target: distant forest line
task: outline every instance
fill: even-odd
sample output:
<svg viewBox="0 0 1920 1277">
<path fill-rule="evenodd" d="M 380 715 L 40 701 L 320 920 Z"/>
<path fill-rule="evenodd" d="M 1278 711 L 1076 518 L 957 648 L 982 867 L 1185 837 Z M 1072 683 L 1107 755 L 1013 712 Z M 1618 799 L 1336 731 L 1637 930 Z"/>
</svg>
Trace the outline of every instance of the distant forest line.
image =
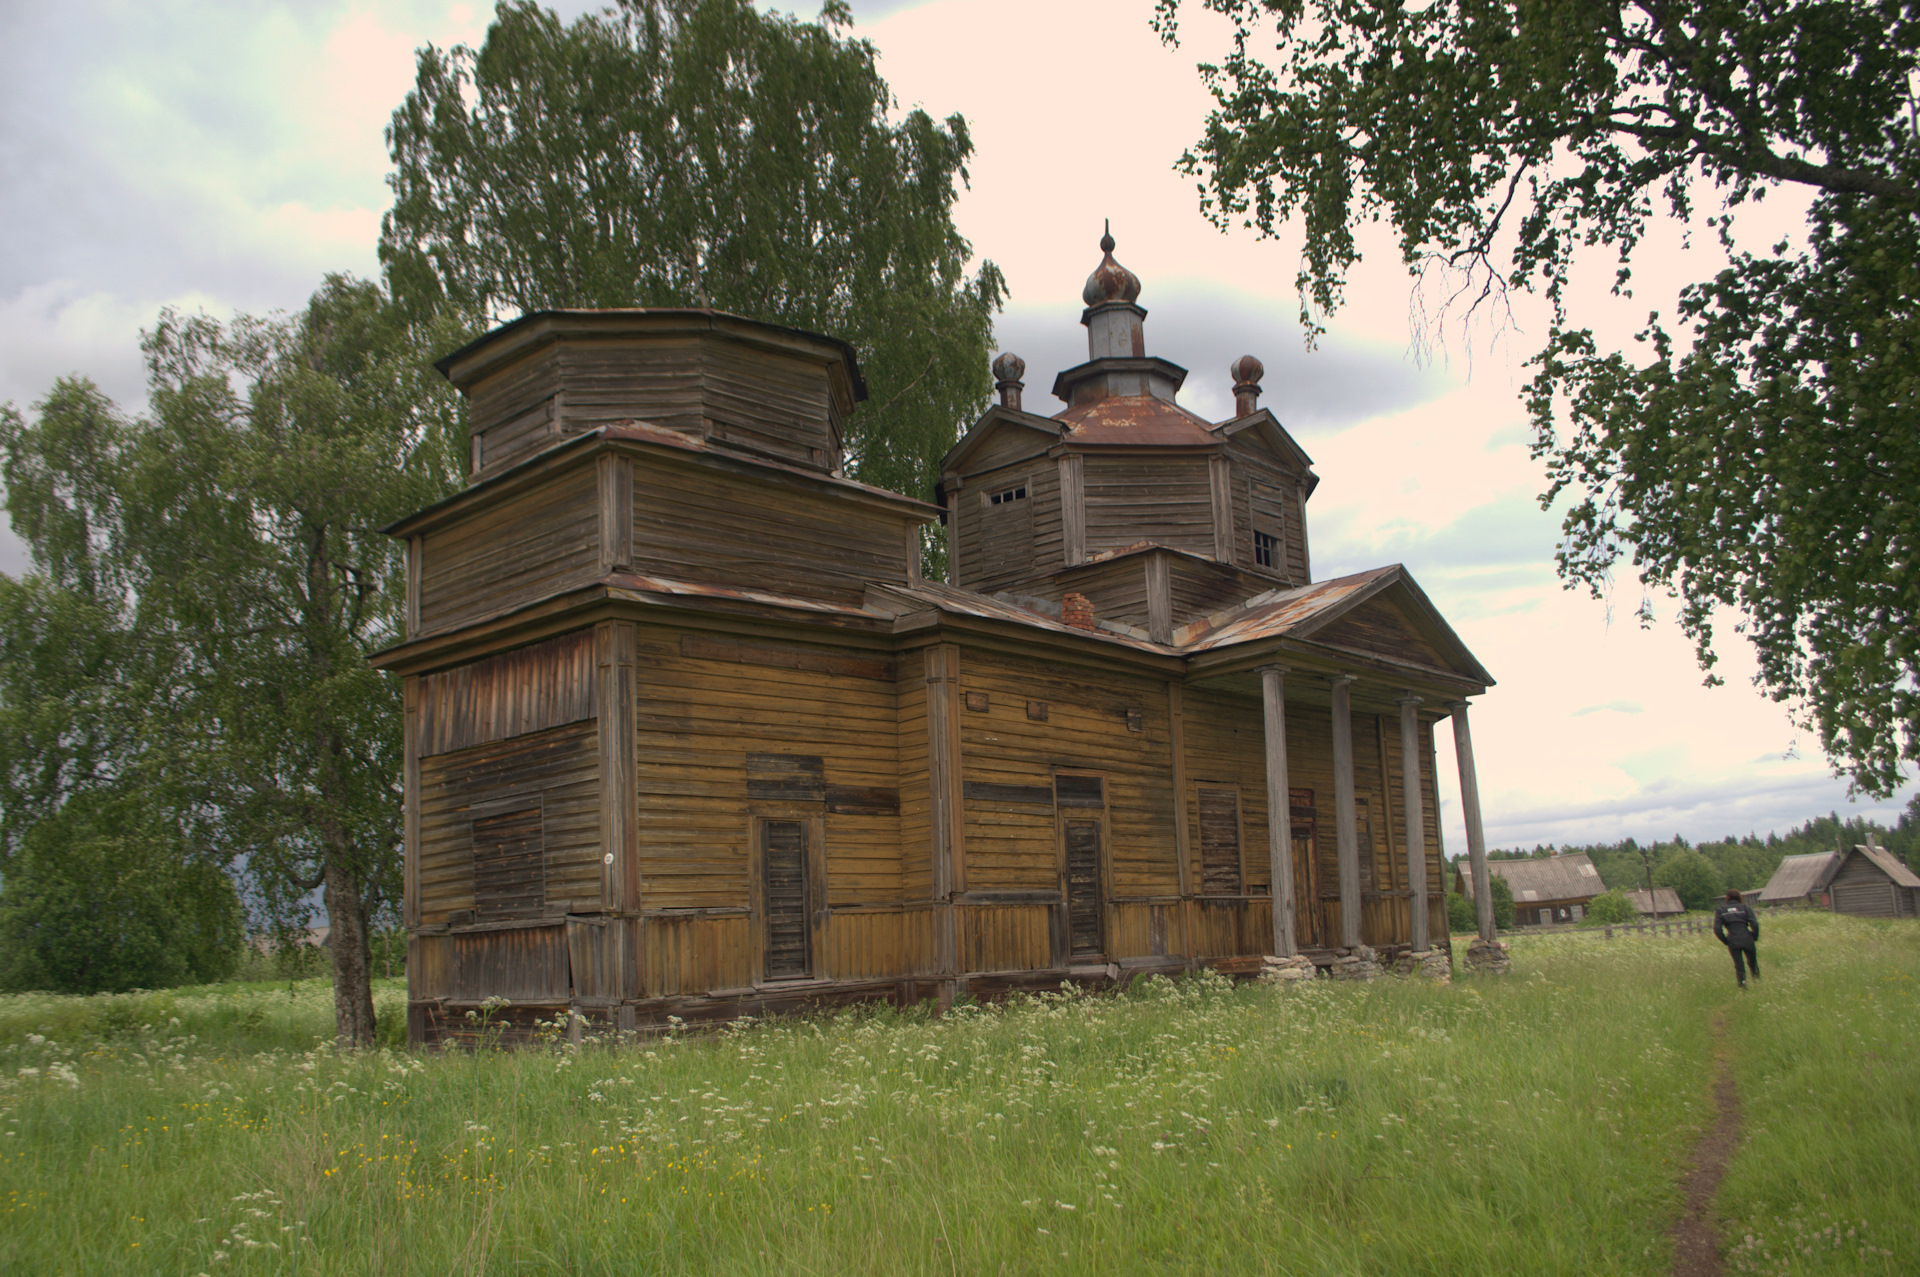
<svg viewBox="0 0 1920 1277">
<path fill-rule="evenodd" d="M 1763 887 L 1786 856 L 1837 850 L 1872 841 L 1890 850 L 1911 868 L 1920 869 L 1920 794 L 1916 794 L 1892 827 L 1860 817 L 1843 820 L 1835 813 L 1814 818 L 1785 834 L 1730 836 L 1714 842 L 1692 843 L 1677 833 L 1672 839 L 1643 844 L 1630 837 L 1622 842 L 1489 850 L 1489 860 L 1544 858 L 1557 854 L 1582 853 L 1590 857 L 1608 890 L 1644 889 L 1650 874 L 1656 885 L 1671 885 L 1676 877 L 1698 879 L 1699 859 L 1706 862 L 1718 884 L 1715 894 L 1728 889 L 1751 890 Z M 1457 864 L 1466 858 L 1462 855 L 1451 858 Z M 1680 873 L 1683 868 L 1691 868 L 1697 873 Z"/>
</svg>

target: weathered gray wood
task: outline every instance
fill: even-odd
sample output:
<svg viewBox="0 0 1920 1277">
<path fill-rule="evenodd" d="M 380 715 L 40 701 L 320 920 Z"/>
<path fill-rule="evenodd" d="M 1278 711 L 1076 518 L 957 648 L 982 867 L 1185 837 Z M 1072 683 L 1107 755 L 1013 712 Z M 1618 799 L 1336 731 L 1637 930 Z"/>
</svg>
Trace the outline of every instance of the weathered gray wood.
<svg viewBox="0 0 1920 1277">
<path fill-rule="evenodd" d="M 638 858 L 638 801 L 635 704 L 636 633 L 632 623 L 604 622 L 595 627 L 595 714 L 598 725 L 602 855 L 605 871 L 603 889 L 606 908 L 627 913 L 638 913 L 643 904 Z"/>
<path fill-rule="evenodd" d="M 1171 595 L 1167 557 L 1159 552 L 1146 555 L 1145 575 L 1146 610 L 1149 635 L 1153 642 L 1171 643 L 1173 627 Z"/>
<path fill-rule="evenodd" d="M 932 897 L 944 906 L 939 949 L 940 971 L 950 974 L 957 970 L 957 934 L 952 898 L 965 889 L 964 826 L 960 734 L 960 667 L 958 646 L 943 644 L 927 649 L 925 656 L 927 746 L 932 870 Z"/>
<path fill-rule="evenodd" d="M 1406 851 L 1407 881 L 1412 893 L 1410 906 L 1411 942 L 1415 951 L 1426 951 L 1430 945 L 1430 920 L 1428 912 L 1428 880 L 1419 738 L 1418 708 L 1422 699 L 1408 692 L 1397 701 L 1400 708 L 1403 838 Z"/>
<path fill-rule="evenodd" d="M 1084 551 L 1089 554 L 1127 547 L 1143 540 L 1200 555 L 1211 555 L 1216 540 L 1208 459 L 1204 456 L 1180 455 L 1173 456 L 1088 454 L 1083 460 L 1080 478 L 1084 512 Z"/>
<path fill-rule="evenodd" d="M 1464 700 L 1449 703 L 1453 726 L 1469 857 L 1475 893 L 1479 937 L 1490 944 L 1495 938 L 1493 907 L 1476 775 L 1468 718 L 1468 704 Z"/>
<path fill-rule="evenodd" d="M 1343 674 L 1332 679 L 1332 741 L 1334 765 L 1337 864 L 1341 915 L 1341 946 L 1351 948 L 1361 944 L 1361 870 L 1357 838 L 1350 686 L 1354 678 Z"/>
<path fill-rule="evenodd" d="M 1227 456 L 1217 454 L 1209 458 L 1210 499 L 1214 539 L 1213 557 L 1219 562 L 1231 564 L 1238 561 L 1234 535 L 1234 517 L 1232 497 L 1232 468 Z"/>
<path fill-rule="evenodd" d="M 1228 787 L 1201 785 L 1197 792 L 1201 854 L 1201 893 L 1210 896 L 1237 896 L 1243 893 L 1243 875 L 1241 859 L 1240 810 L 1238 789 Z"/>
<path fill-rule="evenodd" d="M 403 679 L 402 692 L 404 710 L 403 741 L 403 925 L 412 928 L 420 925 L 420 758 L 419 739 L 421 727 L 420 703 L 422 695 L 421 679 L 412 675 Z"/>
<path fill-rule="evenodd" d="M 1284 669 L 1278 665 L 1261 668 L 1263 700 L 1263 734 L 1269 835 L 1268 846 L 1273 905 L 1273 942 L 1275 956 L 1292 957 L 1297 955 L 1296 891 L 1291 844 L 1291 791 L 1289 782 L 1284 697 Z"/>
<path fill-rule="evenodd" d="M 1083 458 L 1076 453 L 1059 457 L 1058 465 L 1064 565 L 1070 567 L 1084 562 L 1087 552 L 1087 532 L 1083 474 Z"/>
<path fill-rule="evenodd" d="M 1183 689 L 1179 683 L 1169 683 L 1168 688 L 1169 748 L 1173 797 L 1176 809 L 1175 840 L 1179 892 L 1182 897 L 1193 895 L 1191 841 L 1185 804 L 1188 790 Z"/>
<path fill-rule="evenodd" d="M 600 521 L 600 569 L 603 573 L 628 569 L 633 563 L 633 509 L 634 487 L 633 461 L 629 457 L 603 453 L 598 459 L 597 471 Z"/>
</svg>

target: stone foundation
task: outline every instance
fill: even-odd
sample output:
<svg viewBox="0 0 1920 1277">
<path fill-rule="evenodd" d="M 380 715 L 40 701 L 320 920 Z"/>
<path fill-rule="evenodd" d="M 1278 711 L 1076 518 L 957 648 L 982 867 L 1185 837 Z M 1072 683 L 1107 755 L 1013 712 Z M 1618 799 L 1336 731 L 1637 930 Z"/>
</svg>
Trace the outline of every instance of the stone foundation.
<svg viewBox="0 0 1920 1277">
<path fill-rule="evenodd" d="M 1335 949 L 1335 960 L 1328 973 L 1332 978 L 1346 980 L 1372 980 L 1384 974 L 1375 951 L 1369 946 L 1362 945 L 1349 949 Z"/>
<path fill-rule="evenodd" d="M 1469 945 L 1466 957 L 1466 966 L 1470 972 L 1492 974 L 1505 974 L 1511 970 L 1511 961 L 1509 955 L 1509 946 L 1497 940 L 1490 942 L 1477 938 Z"/>
<path fill-rule="evenodd" d="M 1298 955 L 1284 958 L 1268 955 L 1263 958 L 1261 970 L 1257 978 L 1265 983 L 1291 983 L 1297 981 L 1315 979 L 1318 975 L 1318 968 L 1310 958 Z"/>
<path fill-rule="evenodd" d="M 1437 983 L 1450 983 L 1452 975 L 1451 954 L 1445 950 L 1436 949 L 1424 951 L 1405 951 L 1398 956 L 1393 967 L 1394 974 L 1404 976 L 1415 976 Z"/>
</svg>

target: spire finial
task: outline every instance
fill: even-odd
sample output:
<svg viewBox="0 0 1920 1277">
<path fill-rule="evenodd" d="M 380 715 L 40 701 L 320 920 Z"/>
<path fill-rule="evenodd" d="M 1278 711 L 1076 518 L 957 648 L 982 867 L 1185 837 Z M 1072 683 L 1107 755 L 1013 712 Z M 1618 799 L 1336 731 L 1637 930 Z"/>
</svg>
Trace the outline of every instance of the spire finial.
<svg viewBox="0 0 1920 1277">
<path fill-rule="evenodd" d="M 1089 277 L 1083 291 L 1083 300 L 1089 307 L 1112 301 L 1134 302 L 1140 292 L 1140 280 L 1112 257 L 1115 243 L 1110 231 L 1110 219 L 1103 219 L 1104 227 L 1100 246 L 1103 253 L 1102 260 Z"/>
</svg>

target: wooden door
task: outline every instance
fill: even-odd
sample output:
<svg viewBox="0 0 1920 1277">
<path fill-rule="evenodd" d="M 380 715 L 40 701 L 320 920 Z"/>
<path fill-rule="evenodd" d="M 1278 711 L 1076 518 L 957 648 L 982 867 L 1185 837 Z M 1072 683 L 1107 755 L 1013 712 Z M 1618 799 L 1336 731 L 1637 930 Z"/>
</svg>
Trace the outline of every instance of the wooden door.
<svg viewBox="0 0 1920 1277">
<path fill-rule="evenodd" d="M 1322 943 L 1321 915 L 1315 851 L 1316 823 L 1313 790 L 1293 788 L 1290 792 L 1290 834 L 1295 902 L 1295 944 L 1301 948 L 1321 947 Z"/>
<path fill-rule="evenodd" d="M 765 920 L 765 980 L 806 979 L 811 973 L 810 926 L 807 826 L 804 822 L 767 820 L 762 823 L 762 896 Z"/>
<path fill-rule="evenodd" d="M 1071 819 L 1064 822 L 1066 897 L 1069 937 L 1069 956 L 1075 958 L 1103 955 L 1103 899 L 1100 876 L 1101 844 L 1101 822 Z"/>
<path fill-rule="evenodd" d="M 1236 788 L 1201 786 L 1198 791 L 1201 857 L 1201 893 L 1207 896 L 1240 896 L 1243 890 L 1241 850 L 1239 796 Z"/>
</svg>

